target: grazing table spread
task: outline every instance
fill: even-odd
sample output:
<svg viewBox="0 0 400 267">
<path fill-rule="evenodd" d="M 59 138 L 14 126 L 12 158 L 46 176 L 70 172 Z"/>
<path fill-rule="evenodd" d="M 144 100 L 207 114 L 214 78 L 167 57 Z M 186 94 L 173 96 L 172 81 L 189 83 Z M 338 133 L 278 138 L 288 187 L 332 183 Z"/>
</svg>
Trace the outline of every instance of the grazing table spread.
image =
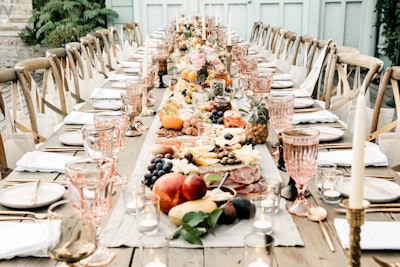
<svg viewBox="0 0 400 267">
<path fill-rule="evenodd" d="M 282 199 L 279 212 L 275 215 L 275 228 L 272 234 L 275 238 L 274 259 L 274 266 L 344 266 L 348 264 L 347 252 L 349 233 L 345 214 L 339 210 L 337 205 L 329 205 L 322 202 L 314 186 L 314 179 L 310 179 L 308 186 L 311 195 L 307 198 L 309 203 L 324 207 L 328 213 L 326 220 L 322 221 L 333 241 L 334 253 L 330 250 L 320 229 L 320 225 L 306 218 L 290 215 L 286 209 L 292 202 Z M 248 220 L 238 220 L 232 225 L 217 225 L 214 231 L 202 238 L 203 245 L 192 245 L 181 239 L 170 240 L 169 266 L 243 266 L 244 251 L 243 246 L 244 236 L 252 231 Z M 136 229 L 134 216 L 125 214 L 122 196 L 122 186 L 115 186 L 112 211 L 104 218 L 102 225 L 101 243 L 116 253 L 115 259 L 108 266 L 140 266 L 139 242 L 140 234 Z M 375 256 L 387 262 L 400 262 L 398 251 L 400 247 L 398 235 L 400 213 L 388 212 L 371 212 L 367 210 L 365 227 L 362 232 L 362 249 L 361 266 L 377 266 L 371 256 Z M 335 161 L 343 172 L 345 177 L 340 192 L 348 197 L 349 191 L 348 177 L 351 172 L 351 158 L 348 154 L 348 144 L 352 142 L 352 135 L 333 118 L 321 111 L 311 119 L 318 123 L 307 123 L 310 119 L 303 116 L 306 112 L 296 112 L 294 119 L 294 127 L 319 127 L 321 142 L 319 146 L 319 161 L 328 160 Z M 157 114 L 155 117 L 140 117 L 143 123 L 151 127 L 140 136 L 126 138 L 124 149 L 120 152 L 117 167 L 118 172 L 132 180 L 141 181 L 152 156 L 149 148 L 157 141 L 156 132 L 162 126 Z M 366 177 L 379 185 L 375 187 L 367 183 L 366 198 L 375 203 L 397 201 L 400 194 L 394 196 L 386 192 L 382 196 L 382 186 L 388 187 L 385 182 L 400 183 L 400 179 L 394 171 L 382 164 L 382 158 L 378 157 L 374 145 L 368 143 L 366 150 L 367 166 L 365 172 Z M 67 190 L 63 190 L 65 186 L 65 176 L 58 168 L 59 172 L 30 172 L 14 171 L 0 183 L 3 188 L 13 188 L 9 185 L 21 185 L 40 180 L 55 194 L 48 202 L 51 203 L 58 199 L 69 197 Z M 289 180 L 288 174 L 278 169 L 276 159 L 270 154 L 278 140 L 274 130 L 270 129 L 266 144 L 257 144 L 254 149 L 259 151 L 260 159 L 258 163 L 261 173 L 266 178 L 282 179 L 284 186 Z M 65 148 L 62 155 L 66 155 L 65 160 L 78 157 L 85 157 L 85 152 L 76 140 L 69 147 L 59 143 L 72 131 L 74 122 L 65 124 L 37 150 L 47 151 Z M 0 266 L 53 266 L 55 262 L 45 257 L 31 257 L 27 256 L 0 260 Z M 159 231 L 170 236 L 177 227 L 169 221 L 166 214 L 161 213 Z M 156 88 L 152 90 L 158 107 L 165 104 L 170 91 Z M 296 98 L 298 108 L 318 108 L 309 98 Z M 31 210 L 38 213 L 45 213 L 49 203 L 45 203 Z M 0 248 L 5 248 L 11 241 L 0 237 Z M 92 103 L 88 103 L 80 109 L 86 115 L 85 110 L 94 110 Z M 47 164 L 47 171 L 57 170 L 57 164 Z M 8 211 L 14 208 L 1 205 L 0 211 Z M 38 250 L 37 255 L 44 256 L 45 252 Z M 382 245 L 378 237 L 386 238 Z M 102 87 L 109 88 L 111 80 Z M 50 162 L 56 163 L 56 158 L 49 158 Z M 96 91 L 104 96 L 109 93 Z M 40 224 L 41 219 L 37 218 L 36 224 Z M 231 101 L 239 103 L 244 99 Z M 73 118 L 82 120 L 83 116 Z M 0 255 L 5 256 L 0 249 Z M 34 154 L 34 158 L 41 155 Z"/>
</svg>

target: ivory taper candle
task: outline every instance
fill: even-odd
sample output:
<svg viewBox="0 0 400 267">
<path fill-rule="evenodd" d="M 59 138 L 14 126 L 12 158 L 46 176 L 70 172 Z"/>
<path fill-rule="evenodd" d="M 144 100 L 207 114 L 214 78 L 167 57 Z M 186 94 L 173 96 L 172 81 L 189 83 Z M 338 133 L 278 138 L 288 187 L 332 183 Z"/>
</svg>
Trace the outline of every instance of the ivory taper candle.
<svg viewBox="0 0 400 267">
<path fill-rule="evenodd" d="M 366 115 L 366 103 L 365 96 L 361 93 L 360 93 L 357 100 L 354 126 L 353 143 L 353 164 L 351 170 L 351 181 L 349 201 L 349 209 L 361 209 L 363 206 L 363 183 L 365 167 L 364 160 L 365 135 Z"/>
</svg>

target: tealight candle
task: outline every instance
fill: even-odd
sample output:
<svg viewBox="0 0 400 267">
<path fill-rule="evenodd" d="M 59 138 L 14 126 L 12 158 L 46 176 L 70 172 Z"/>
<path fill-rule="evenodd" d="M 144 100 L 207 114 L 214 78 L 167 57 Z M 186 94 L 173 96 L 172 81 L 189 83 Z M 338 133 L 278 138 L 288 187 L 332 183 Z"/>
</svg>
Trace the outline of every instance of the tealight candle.
<svg viewBox="0 0 400 267">
<path fill-rule="evenodd" d="M 270 222 L 266 220 L 255 220 L 253 223 L 253 228 L 257 231 L 259 232 L 268 233 L 268 234 L 272 232 L 272 226 L 271 222 Z"/>
<path fill-rule="evenodd" d="M 127 203 L 126 202 L 125 208 L 125 212 L 129 214 L 135 214 L 137 209 L 137 207 L 136 200 L 133 200 L 131 201 Z"/>
<path fill-rule="evenodd" d="M 156 219 L 150 218 L 146 218 L 140 221 L 139 220 L 138 226 L 140 231 L 146 232 L 150 232 L 156 230 L 157 228 L 158 223 Z"/>
<path fill-rule="evenodd" d="M 246 266 L 248 267 L 268 267 L 270 266 L 266 263 L 260 258 L 258 259 L 256 260 L 258 261 L 251 262 Z"/>
<path fill-rule="evenodd" d="M 340 197 L 340 192 L 336 191 L 338 190 L 329 189 L 329 190 L 324 191 L 324 193 L 323 193 L 326 198 L 329 199 L 334 199 Z"/>
<path fill-rule="evenodd" d="M 160 262 L 159 258 L 157 258 L 153 261 L 149 262 L 144 265 L 144 267 L 165 267 L 168 265 L 164 264 L 166 263 Z"/>
</svg>

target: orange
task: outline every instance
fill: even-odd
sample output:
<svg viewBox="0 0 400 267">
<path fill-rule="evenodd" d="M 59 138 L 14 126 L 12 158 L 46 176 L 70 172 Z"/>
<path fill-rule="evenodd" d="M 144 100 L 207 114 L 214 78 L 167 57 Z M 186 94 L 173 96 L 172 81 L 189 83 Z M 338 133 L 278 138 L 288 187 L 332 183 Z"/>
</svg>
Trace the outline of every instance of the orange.
<svg viewBox="0 0 400 267">
<path fill-rule="evenodd" d="M 184 122 L 183 120 L 173 115 L 168 115 L 164 114 L 162 117 L 161 122 L 163 127 L 167 129 L 180 130 L 182 129 Z"/>
<path fill-rule="evenodd" d="M 197 72 L 193 70 L 189 73 L 188 77 L 188 81 L 191 82 L 195 82 L 197 78 Z"/>
<path fill-rule="evenodd" d="M 186 69 L 181 72 L 181 77 L 184 79 L 189 80 L 189 73 L 193 70 L 189 69 Z"/>
</svg>

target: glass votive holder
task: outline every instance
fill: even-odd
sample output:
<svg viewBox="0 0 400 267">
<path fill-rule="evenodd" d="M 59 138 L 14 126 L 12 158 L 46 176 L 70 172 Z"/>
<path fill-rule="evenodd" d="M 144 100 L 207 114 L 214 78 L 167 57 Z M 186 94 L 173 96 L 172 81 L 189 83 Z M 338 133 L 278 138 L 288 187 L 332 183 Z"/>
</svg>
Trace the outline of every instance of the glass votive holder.
<svg viewBox="0 0 400 267">
<path fill-rule="evenodd" d="M 123 184 L 123 191 L 122 189 L 125 213 L 129 215 L 136 215 L 137 213 L 137 200 L 138 196 L 143 194 L 145 189 L 143 183 L 138 180 L 139 179 L 135 179 L 130 181 Z"/>
<path fill-rule="evenodd" d="M 337 189 L 336 185 L 343 179 L 343 172 L 339 170 L 325 170 L 322 174 L 322 183 L 321 190 L 322 200 L 324 203 L 331 204 L 336 204 L 340 203 L 342 199 L 341 194 Z"/>
<path fill-rule="evenodd" d="M 270 235 L 259 233 L 252 233 L 245 236 L 244 245 L 244 267 L 273 267 L 273 260 L 274 238 Z"/>
<path fill-rule="evenodd" d="M 140 240 L 140 247 L 141 255 L 142 267 L 167 267 L 168 265 L 169 242 L 165 235 L 159 233 L 156 234 L 148 235 L 144 235 Z"/>
<path fill-rule="evenodd" d="M 251 230 L 254 232 L 258 232 L 266 234 L 271 234 L 274 229 L 274 215 L 275 211 L 276 195 L 275 197 L 264 195 L 258 195 L 250 198 L 250 202 L 251 206 L 250 210 L 250 214 Z"/>
<path fill-rule="evenodd" d="M 315 177 L 315 188 L 317 193 L 321 194 L 322 182 L 322 175 L 325 170 L 334 171 L 336 170 L 337 166 L 333 163 L 325 162 L 327 163 L 321 163 L 317 165 L 317 167 Z"/>
<path fill-rule="evenodd" d="M 153 234 L 158 231 L 160 211 L 160 196 L 150 193 L 144 193 L 137 196 L 136 202 L 136 207 L 137 217 L 136 222 L 138 231 L 144 234 Z"/>
<path fill-rule="evenodd" d="M 281 196 L 282 182 L 279 180 L 271 178 L 264 178 L 259 181 L 260 187 L 260 194 L 265 195 L 270 199 L 274 201 L 274 209 L 275 213 L 279 212 L 280 208 L 280 200 Z"/>
</svg>

